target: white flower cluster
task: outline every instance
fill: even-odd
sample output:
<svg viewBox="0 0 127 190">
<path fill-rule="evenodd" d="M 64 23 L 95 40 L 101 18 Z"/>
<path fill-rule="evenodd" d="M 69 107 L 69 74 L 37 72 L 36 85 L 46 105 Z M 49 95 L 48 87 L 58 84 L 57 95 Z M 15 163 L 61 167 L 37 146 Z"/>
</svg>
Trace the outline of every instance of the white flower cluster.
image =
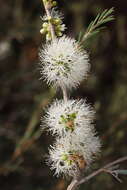
<svg viewBox="0 0 127 190">
<path fill-rule="evenodd" d="M 55 169 L 55 175 L 73 176 L 77 176 L 85 170 L 90 167 L 91 163 L 96 157 L 100 151 L 100 141 L 96 134 L 94 127 L 93 121 L 94 117 L 94 110 L 90 105 L 86 103 L 86 100 L 68 100 L 67 96 L 65 91 L 77 87 L 83 79 L 87 77 L 90 67 L 88 55 L 79 44 L 76 40 L 65 36 L 58 35 L 58 33 L 64 31 L 65 27 L 62 22 L 62 17 L 58 16 L 57 12 L 48 12 L 47 8 L 51 7 L 52 0 L 44 0 L 44 4 L 48 13 L 43 19 L 45 21 L 42 28 L 41 32 L 49 36 L 52 41 L 48 41 L 46 45 L 40 50 L 41 70 L 42 78 L 46 80 L 48 84 L 52 85 L 56 87 L 61 87 L 63 91 L 64 96 L 64 100 L 56 100 L 48 109 L 45 118 L 42 118 L 42 127 L 56 136 L 56 140 L 53 146 L 50 147 L 49 152 L 49 157 L 47 161 L 50 165 L 51 169 Z M 56 36 L 55 39 L 51 31 L 52 25 Z"/>
<path fill-rule="evenodd" d="M 72 176 L 77 175 L 79 171 L 77 170 L 83 170 L 89 168 L 90 164 L 96 156 L 100 151 L 100 142 L 96 134 L 93 124 L 94 112 L 90 105 L 86 104 L 86 101 L 82 100 L 77 101 L 75 100 L 67 100 L 69 101 L 65 102 L 62 100 L 58 101 L 55 101 L 49 108 L 47 114 L 45 118 L 45 122 L 44 123 L 42 118 L 43 126 L 45 126 L 49 132 L 50 131 L 51 131 L 53 135 L 57 135 L 58 136 L 56 141 L 53 147 L 51 145 L 51 148 L 49 152 L 50 156 L 47 162 L 51 165 L 51 169 L 56 169 L 55 174 L 58 175 Z"/>
<path fill-rule="evenodd" d="M 65 100 L 61 100 L 59 101 L 55 101 L 50 107 L 45 117 L 45 121 L 44 121 L 46 128 L 54 134 L 61 136 L 65 136 L 67 132 L 71 134 L 73 132 L 77 135 L 88 134 L 90 130 L 94 129 L 93 128 L 93 125 L 90 124 L 92 123 L 94 116 L 94 112 L 90 105 L 87 104 L 85 100 L 78 100 L 80 101 L 73 100 L 69 100 L 66 102 L 63 101 Z M 43 119 L 42 117 L 42 121 L 43 123 Z"/>
<path fill-rule="evenodd" d="M 90 167 L 90 165 L 93 160 L 93 158 L 95 158 L 99 152 L 100 148 L 100 142 L 97 136 L 96 138 L 92 133 L 88 135 L 86 135 L 83 139 L 83 135 L 81 139 L 80 136 L 76 135 L 67 135 L 66 137 L 58 138 L 55 143 L 53 147 L 52 145 L 49 151 L 50 155 L 50 157 L 48 160 L 48 164 L 51 165 L 51 169 L 55 170 L 55 174 L 58 176 L 60 175 L 69 176 L 73 176 L 73 177 L 77 175 L 79 171 L 83 171 Z"/>
<path fill-rule="evenodd" d="M 57 87 L 64 86 L 70 89 L 73 87 L 77 87 L 83 79 L 87 77 L 87 74 L 89 70 L 90 65 L 89 64 L 88 54 L 82 49 L 81 48 L 75 40 L 65 36 L 62 36 L 64 37 L 54 39 L 51 43 L 47 44 L 40 50 L 41 70 L 42 78 L 46 79 L 49 84 L 52 84 Z"/>
</svg>

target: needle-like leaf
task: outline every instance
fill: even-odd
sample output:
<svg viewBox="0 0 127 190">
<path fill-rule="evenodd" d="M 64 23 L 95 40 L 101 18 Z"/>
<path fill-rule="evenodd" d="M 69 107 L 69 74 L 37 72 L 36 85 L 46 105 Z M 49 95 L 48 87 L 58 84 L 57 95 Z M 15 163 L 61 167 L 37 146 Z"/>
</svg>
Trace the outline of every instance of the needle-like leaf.
<svg viewBox="0 0 127 190">
<path fill-rule="evenodd" d="M 114 20 L 114 16 L 111 14 L 115 11 L 114 10 L 112 7 L 111 9 L 107 10 L 109 9 L 104 10 L 103 12 L 98 14 L 93 22 L 92 20 L 84 34 L 81 35 L 81 33 L 78 35 L 80 35 L 78 39 L 78 42 L 81 44 L 83 44 L 86 40 L 90 38 L 101 31 L 104 28 L 103 25 L 104 24 L 113 20 Z"/>
</svg>

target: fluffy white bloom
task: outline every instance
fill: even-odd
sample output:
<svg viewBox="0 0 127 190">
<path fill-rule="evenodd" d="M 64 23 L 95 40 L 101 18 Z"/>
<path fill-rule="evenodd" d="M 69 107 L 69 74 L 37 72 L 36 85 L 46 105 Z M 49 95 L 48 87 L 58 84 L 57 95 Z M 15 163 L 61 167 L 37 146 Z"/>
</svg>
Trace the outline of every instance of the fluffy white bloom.
<svg viewBox="0 0 127 190">
<path fill-rule="evenodd" d="M 78 43 L 75 40 L 65 36 L 62 37 L 58 39 L 59 38 L 57 38 L 50 43 L 45 45 L 40 52 L 41 68 L 41 70 L 42 78 L 46 79 L 49 84 L 51 83 L 55 86 L 57 87 L 61 86 L 66 87 L 70 90 L 73 87 L 77 87 L 77 86 L 87 75 L 89 69 L 89 65 L 88 56 L 86 52 L 87 51 L 82 50 Z"/>
<path fill-rule="evenodd" d="M 89 168 L 92 161 L 93 161 L 100 151 L 100 143 L 99 138 L 94 135 L 94 133 L 90 133 L 92 134 L 85 136 L 84 140 L 82 142 L 80 138 L 78 138 L 80 137 L 75 135 L 73 136 L 67 136 L 64 138 L 57 139 L 56 143 L 50 148 L 49 153 L 48 163 L 51 167 L 51 169 L 55 169 L 55 173 L 58 177 L 60 175 L 69 176 L 73 176 L 78 175 L 79 170 L 82 171 L 83 171 Z"/>
<path fill-rule="evenodd" d="M 65 102 L 62 100 L 56 100 L 49 108 L 46 114 L 45 118 L 46 119 L 42 118 L 42 125 L 43 129 L 44 127 L 46 128 L 54 134 L 58 134 L 60 136 L 65 136 L 68 132 L 70 135 L 74 133 L 80 136 L 80 137 L 86 135 L 90 133 L 90 131 L 94 131 L 92 121 L 93 123 L 94 113 L 94 112 L 91 106 L 86 103 L 86 100 L 80 99 L 82 100 L 69 100 Z"/>
</svg>

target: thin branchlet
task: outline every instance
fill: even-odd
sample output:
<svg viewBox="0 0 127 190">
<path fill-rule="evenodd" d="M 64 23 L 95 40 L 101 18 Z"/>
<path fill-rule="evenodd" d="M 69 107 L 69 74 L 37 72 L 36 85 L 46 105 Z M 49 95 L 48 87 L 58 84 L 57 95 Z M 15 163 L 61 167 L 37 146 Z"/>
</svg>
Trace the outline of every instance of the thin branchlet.
<svg viewBox="0 0 127 190">
<path fill-rule="evenodd" d="M 98 33 L 104 28 L 106 27 L 102 26 L 106 23 L 110 22 L 110 21 L 114 20 L 114 16 L 111 14 L 114 12 L 114 8 L 110 8 L 112 9 L 107 10 L 109 9 L 104 10 L 104 11 L 96 16 L 95 20 L 91 21 L 91 22 L 87 28 L 87 30 L 86 30 L 84 34 L 84 32 L 80 32 L 78 39 L 80 45 L 81 44 L 83 45 L 88 39 L 92 37 Z"/>
<path fill-rule="evenodd" d="M 81 179 L 77 181 L 78 180 L 73 180 L 69 186 L 68 186 L 67 190 L 76 190 L 78 186 L 89 181 L 91 179 L 101 173 L 107 173 L 113 176 L 117 181 L 121 183 L 122 182 L 120 178 L 118 177 L 118 173 L 115 173 L 115 169 L 113 172 L 112 167 L 113 169 L 116 165 L 117 164 L 121 163 L 125 161 L 127 161 L 127 156 L 120 158 L 112 162 L 111 162 L 103 167 L 95 171 L 91 174 L 85 177 L 84 177 Z"/>
<path fill-rule="evenodd" d="M 46 2 L 43 0 L 42 0 L 46 13 L 48 18 L 51 19 L 51 7 L 50 7 L 48 2 Z M 54 24 L 53 26 L 52 21 L 51 23 L 49 19 L 50 28 L 51 32 L 52 40 L 55 39 L 56 35 L 55 37 L 55 33 Z"/>
<path fill-rule="evenodd" d="M 45 10 L 48 18 L 51 18 L 51 8 L 48 2 L 45 3 L 44 0 L 42 0 L 44 5 Z M 55 32 L 55 28 L 53 24 L 51 24 L 53 23 L 49 21 L 50 25 L 50 27 L 52 39 L 53 41 L 56 37 Z M 67 101 L 68 99 L 67 90 L 65 86 L 61 86 L 61 91 L 62 89 L 64 101 Z"/>
</svg>

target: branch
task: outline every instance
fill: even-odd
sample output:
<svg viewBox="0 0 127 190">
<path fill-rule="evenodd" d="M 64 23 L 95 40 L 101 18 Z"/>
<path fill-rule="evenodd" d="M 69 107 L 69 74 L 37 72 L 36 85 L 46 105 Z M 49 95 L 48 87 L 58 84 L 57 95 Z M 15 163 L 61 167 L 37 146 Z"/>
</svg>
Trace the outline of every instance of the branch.
<svg viewBox="0 0 127 190">
<path fill-rule="evenodd" d="M 118 176 L 119 172 L 115 172 L 120 170 L 112 170 L 114 169 L 119 166 L 115 164 L 117 164 L 123 162 L 127 160 L 127 156 L 124 157 L 120 158 L 110 163 L 99 169 L 95 171 L 91 174 L 84 178 L 83 178 L 79 181 L 73 180 L 69 186 L 68 186 L 67 190 L 74 190 L 80 185 L 87 182 L 88 181 L 92 178 L 99 174 L 103 172 L 107 173 L 113 176 L 117 181 L 122 182 L 119 178 Z"/>
<path fill-rule="evenodd" d="M 114 10 L 113 8 L 109 9 L 105 9 L 102 13 L 98 14 L 94 20 L 90 23 L 85 33 L 82 33 L 82 32 L 79 34 L 78 41 L 80 44 L 81 45 L 83 45 L 86 41 L 88 39 L 100 32 L 104 27 L 103 26 L 104 24 L 109 22 L 113 20 L 114 20 L 114 16 L 111 14 L 115 11 Z"/>
<path fill-rule="evenodd" d="M 51 18 L 51 7 L 50 3 L 46 2 L 44 2 L 44 0 L 42 0 L 43 2 L 44 7 L 46 12 L 47 17 L 50 18 Z M 51 32 L 52 40 L 56 38 L 54 25 L 53 25 L 51 21 L 49 19 L 50 28 Z M 63 98 L 65 102 L 68 100 L 67 91 L 66 87 L 63 87 L 62 85 L 61 89 L 63 93 Z"/>
<path fill-rule="evenodd" d="M 74 179 L 70 184 L 67 189 L 68 190 L 75 190 L 77 188 L 78 184 L 78 180 L 76 180 Z"/>
<path fill-rule="evenodd" d="M 63 94 L 63 98 L 65 102 L 68 100 L 68 96 L 66 87 L 62 86 L 61 87 Z"/>
<path fill-rule="evenodd" d="M 51 18 L 51 8 L 50 3 L 46 2 L 45 4 L 44 0 L 42 0 L 43 2 L 44 7 L 48 18 Z M 55 31 L 54 26 L 50 20 L 49 23 L 51 32 L 52 40 L 55 39 L 56 35 L 55 37 Z"/>
</svg>

